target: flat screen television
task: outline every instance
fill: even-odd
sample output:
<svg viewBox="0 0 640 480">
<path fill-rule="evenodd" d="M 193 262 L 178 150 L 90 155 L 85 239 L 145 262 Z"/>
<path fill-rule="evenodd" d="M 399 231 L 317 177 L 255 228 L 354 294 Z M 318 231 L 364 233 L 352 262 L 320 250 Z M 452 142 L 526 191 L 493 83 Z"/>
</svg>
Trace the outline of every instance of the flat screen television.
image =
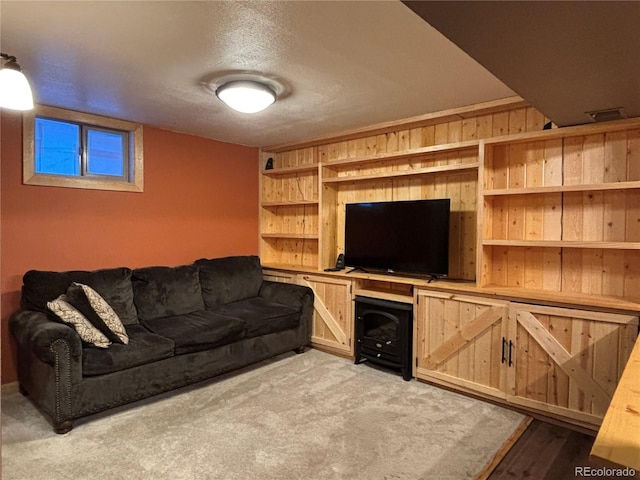
<svg viewBox="0 0 640 480">
<path fill-rule="evenodd" d="M 438 277 L 448 275 L 450 199 L 419 200 L 347 204 L 345 219 L 345 266 L 365 270 L 381 270 L 391 273 L 400 272 L 423 274 Z"/>
</svg>

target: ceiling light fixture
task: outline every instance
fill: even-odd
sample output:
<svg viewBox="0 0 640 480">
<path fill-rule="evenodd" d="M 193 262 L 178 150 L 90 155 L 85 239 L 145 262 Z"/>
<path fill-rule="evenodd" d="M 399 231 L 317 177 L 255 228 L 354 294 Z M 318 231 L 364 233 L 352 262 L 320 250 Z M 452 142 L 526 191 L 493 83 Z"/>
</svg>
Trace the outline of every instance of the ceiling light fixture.
<svg viewBox="0 0 640 480">
<path fill-rule="evenodd" d="M 235 81 L 231 81 L 220 86 L 215 92 L 217 97 L 231 108 L 242 113 L 256 113 L 262 111 L 275 102 L 276 98 L 276 94 L 274 90 L 267 85 L 263 83 L 251 80 L 239 80 Z"/>
<path fill-rule="evenodd" d="M 2 65 L 0 71 L 0 107 L 16 110 L 30 110 L 34 108 L 32 92 L 28 81 L 16 60 L 16 57 L 4 53 L 0 53 Z"/>
</svg>

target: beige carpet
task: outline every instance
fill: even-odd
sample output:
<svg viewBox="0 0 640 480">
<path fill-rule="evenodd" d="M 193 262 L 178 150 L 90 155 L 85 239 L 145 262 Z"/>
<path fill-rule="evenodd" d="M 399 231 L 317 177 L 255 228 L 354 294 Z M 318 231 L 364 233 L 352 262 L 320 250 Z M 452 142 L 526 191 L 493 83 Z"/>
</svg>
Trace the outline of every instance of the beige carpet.
<svg viewBox="0 0 640 480">
<path fill-rule="evenodd" d="M 50 426 L 28 401 L 15 391 L 2 397 L 2 480 L 122 479 L 185 480 L 218 479 L 224 480 L 311 479 L 379 480 L 460 479 L 475 478 L 525 417 L 511 411 L 415 381 L 405 382 L 399 376 L 364 365 L 354 365 L 349 361 L 311 349 L 302 355 L 287 355 L 196 388 L 185 389 L 80 421 L 70 433 L 62 436 L 54 434 Z"/>
</svg>

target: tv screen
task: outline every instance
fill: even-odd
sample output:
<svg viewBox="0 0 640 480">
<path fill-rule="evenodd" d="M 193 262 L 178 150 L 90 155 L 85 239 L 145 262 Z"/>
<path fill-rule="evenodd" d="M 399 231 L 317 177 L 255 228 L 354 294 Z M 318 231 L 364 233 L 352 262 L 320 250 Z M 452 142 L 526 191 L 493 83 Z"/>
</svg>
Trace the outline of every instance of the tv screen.
<svg viewBox="0 0 640 480">
<path fill-rule="evenodd" d="M 390 273 L 397 272 L 417 273 L 438 276 L 447 276 L 448 270 L 450 199 L 432 199 L 428 200 L 401 201 L 347 204 L 345 220 L 345 265 L 355 268 L 364 269 L 384 270 Z"/>
</svg>

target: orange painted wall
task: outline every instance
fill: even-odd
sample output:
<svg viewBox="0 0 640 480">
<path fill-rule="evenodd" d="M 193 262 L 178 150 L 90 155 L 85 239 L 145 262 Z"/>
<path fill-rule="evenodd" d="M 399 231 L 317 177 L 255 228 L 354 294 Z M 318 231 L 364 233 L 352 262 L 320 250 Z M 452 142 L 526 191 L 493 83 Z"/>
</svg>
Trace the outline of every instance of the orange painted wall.
<svg viewBox="0 0 640 480">
<path fill-rule="evenodd" d="M 29 269 L 49 270 L 92 269 L 122 266 L 179 265 L 193 262 L 196 258 L 258 253 L 258 198 L 257 149 L 148 127 L 144 127 L 144 193 L 116 192 L 22 185 L 22 122 L 20 114 L 3 112 L 1 120 L 1 199 L 1 312 L 2 383 L 16 381 L 14 345 L 7 328 L 9 315 L 19 308 L 22 275 Z"/>
</svg>

